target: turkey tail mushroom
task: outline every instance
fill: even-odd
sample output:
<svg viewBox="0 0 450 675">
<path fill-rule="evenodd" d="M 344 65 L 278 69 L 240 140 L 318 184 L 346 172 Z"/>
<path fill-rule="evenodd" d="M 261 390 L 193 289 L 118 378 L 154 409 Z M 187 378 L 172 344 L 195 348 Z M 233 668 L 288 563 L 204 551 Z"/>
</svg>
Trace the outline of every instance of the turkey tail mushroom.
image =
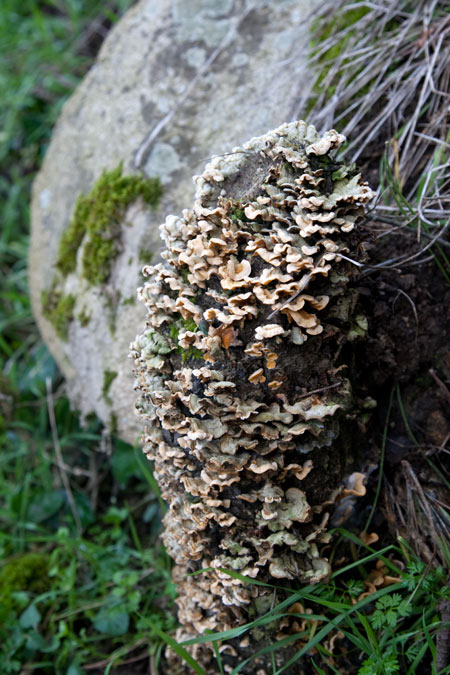
<svg viewBox="0 0 450 675">
<path fill-rule="evenodd" d="M 341 374 L 345 364 L 341 357 L 354 301 L 348 302 L 349 282 L 359 272 L 346 258 L 356 257 L 365 234 L 356 228 L 373 193 L 353 166 L 345 167 L 334 156 L 344 137 L 333 130 L 321 135 L 303 121 L 286 124 L 210 162 L 201 176 L 195 176 L 196 194 L 193 208 L 184 210 L 181 217 L 169 216 L 161 229 L 166 263 L 143 268 L 148 280 L 137 294 L 148 309 L 148 326 L 131 346 L 139 395 L 137 410 L 146 426 L 143 451 L 155 462 L 155 474 L 168 507 L 163 540 L 176 565 L 174 575 L 178 581 L 180 637 L 191 637 L 209 630 L 227 630 L 244 622 L 271 599 L 271 590 L 226 574 L 227 569 L 261 582 L 295 579 L 303 583 L 316 583 L 326 578 L 331 569 L 320 548 L 329 541 L 326 524 L 349 468 L 348 448 L 339 430 L 354 406 L 350 382 Z M 347 314 L 336 308 L 348 306 Z"/>
</svg>

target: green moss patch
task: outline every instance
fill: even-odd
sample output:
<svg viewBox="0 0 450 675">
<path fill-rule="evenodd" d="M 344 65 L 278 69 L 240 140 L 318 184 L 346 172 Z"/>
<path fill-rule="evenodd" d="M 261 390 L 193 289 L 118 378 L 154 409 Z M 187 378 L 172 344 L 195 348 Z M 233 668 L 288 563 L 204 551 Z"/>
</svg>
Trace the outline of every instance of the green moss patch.
<svg viewBox="0 0 450 675">
<path fill-rule="evenodd" d="M 111 272 L 111 266 L 121 249 L 121 228 L 127 207 L 139 198 L 151 207 L 156 207 L 162 194 L 161 182 L 156 178 L 146 178 L 136 175 L 123 175 L 123 164 L 110 171 L 104 171 L 89 193 L 78 197 L 71 222 L 61 239 L 56 264 L 57 273 L 50 289 L 42 292 L 42 309 L 44 317 L 50 321 L 59 337 L 67 341 L 69 324 L 74 318 L 75 295 L 63 294 L 61 276 L 65 278 L 76 269 L 79 249 L 83 245 L 82 258 L 82 277 L 92 285 L 96 286 L 107 282 Z M 82 326 L 88 326 L 91 316 L 83 309 L 77 317 Z"/>
<path fill-rule="evenodd" d="M 146 178 L 136 175 L 122 175 L 122 164 L 110 171 L 104 171 L 89 193 L 78 197 L 70 225 L 61 238 L 56 266 L 64 277 L 76 269 L 78 251 L 83 241 L 87 237 L 82 256 L 82 276 L 93 285 L 105 283 L 110 275 L 112 262 L 121 250 L 120 237 L 121 225 L 127 207 L 139 198 L 154 209 L 157 205 L 163 192 L 158 178 Z"/>
<path fill-rule="evenodd" d="M 235 206 L 230 212 L 231 218 L 233 222 L 237 222 L 246 220 L 244 209 L 239 206 Z"/>
<path fill-rule="evenodd" d="M 112 401 L 109 395 L 109 391 L 113 381 L 117 377 L 118 373 L 115 371 L 105 370 L 104 372 L 103 379 L 102 394 L 105 401 L 110 405 L 112 405 Z"/>
<path fill-rule="evenodd" d="M 81 326 L 85 327 L 89 324 L 92 317 L 91 312 L 90 314 L 84 306 L 83 308 L 77 316 L 76 318 L 77 318 Z"/>
<path fill-rule="evenodd" d="M 197 332 L 199 328 L 193 319 L 183 319 L 179 314 L 177 319 L 170 325 L 169 334 L 172 341 L 176 343 L 178 342 L 178 336 L 180 331 L 186 331 Z M 181 357 L 181 363 L 184 364 L 187 360 L 192 358 L 197 359 L 203 359 L 203 353 L 192 345 L 186 349 L 178 345 L 175 350 Z"/>
<path fill-rule="evenodd" d="M 143 248 L 139 249 L 139 254 L 138 259 L 140 263 L 146 264 L 150 264 L 150 263 L 153 258 L 154 253 Z"/>
<path fill-rule="evenodd" d="M 188 267 L 187 266 L 185 267 L 180 269 L 180 274 L 185 284 L 189 285 L 189 283 L 188 276 L 190 271 Z"/>
<path fill-rule="evenodd" d="M 3 612 L 7 614 L 9 610 L 14 609 L 16 605 L 15 594 L 19 592 L 25 592 L 38 595 L 46 592 L 51 586 L 51 581 L 48 575 L 49 569 L 50 558 L 47 554 L 39 553 L 25 553 L 12 559 L 0 568 L 0 617 Z"/>
<path fill-rule="evenodd" d="M 74 295 L 70 294 L 65 295 L 54 283 L 50 290 L 43 290 L 41 298 L 43 315 L 52 325 L 58 336 L 63 340 L 67 340 L 69 326 L 74 317 L 74 310 L 76 299 Z"/>
</svg>

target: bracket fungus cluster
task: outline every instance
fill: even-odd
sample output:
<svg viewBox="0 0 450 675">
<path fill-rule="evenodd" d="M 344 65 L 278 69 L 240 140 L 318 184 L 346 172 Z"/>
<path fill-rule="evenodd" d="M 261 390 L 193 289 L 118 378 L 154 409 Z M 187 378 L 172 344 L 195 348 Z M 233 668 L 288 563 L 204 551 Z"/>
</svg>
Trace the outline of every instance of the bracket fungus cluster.
<svg viewBox="0 0 450 675">
<path fill-rule="evenodd" d="M 155 473 L 169 510 L 165 517 L 164 543 L 176 563 L 179 615 L 184 636 L 232 628 L 271 602 L 271 591 L 226 573 L 231 570 L 258 581 L 273 583 L 274 579 L 320 582 L 329 574 L 329 564 L 322 550 L 329 539 L 327 521 L 349 470 L 348 444 L 341 429 L 354 407 L 351 386 L 346 372 L 345 353 L 355 299 L 348 282 L 357 271 L 348 258 L 357 256 L 363 236 L 356 226 L 373 194 L 356 169 L 335 160 L 335 152 L 345 138 L 334 130 L 320 136 L 312 126 L 300 121 L 286 124 L 210 162 L 201 176 L 195 177 L 196 195 L 193 208 L 184 210 L 181 217 L 169 216 L 161 227 L 165 263 L 143 268 L 148 279 L 137 295 L 148 308 L 148 325 L 131 346 L 139 395 L 137 411 L 146 424 L 144 451 L 155 463 Z"/>
</svg>

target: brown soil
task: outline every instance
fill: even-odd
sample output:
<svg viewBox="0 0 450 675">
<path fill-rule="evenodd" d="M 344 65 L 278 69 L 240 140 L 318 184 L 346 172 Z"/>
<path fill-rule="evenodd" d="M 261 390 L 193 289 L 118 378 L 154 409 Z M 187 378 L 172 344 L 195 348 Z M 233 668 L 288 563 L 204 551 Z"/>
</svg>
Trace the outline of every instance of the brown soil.
<svg viewBox="0 0 450 675">
<path fill-rule="evenodd" d="M 446 504 L 450 504 L 450 496 L 442 479 L 431 465 L 430 460 L 446 479 L 450 479 L 450 454 L 444 449 L 450 434 L 450 345 L 449 338 L 450 316 L 450 288 L 433 260 L 425 264 L 387 270 L 369 270 L 363 273 L 358 285 L 362 304 L 369 321 L 369 338 L 362 346 L 356 362 L 361 387 L 377 400 L 378 405 L 368 431 L 377 449 L 381 447 L 381 436 L 387 422 L 389 396 L 394 388 L 392 409 L 389 417 L 386 441 L 384 469 L 385 484 L 384 513 L 392 535 L 401 534 L 412 543 L 421 559 L 429 560 L 433 554 L 439 558 L 430 523 L 430 532 L 407 531 L 406 525 L 408 518 L 405 509 L 409 497 L 416 497 L 421 485 L 428 500 L 439 498 Z M 397 256 L 416 252 L 423 242 L 418 244 L 408 231 L 379 240 L 373 247 L 372 265 Z M 388 502 L 394 493 L 396 497 L 396 505 Z M 405 522 L 401 522 L 401 513 L 405 514 Z M 388 489 L 393 486 L 393 493 Z"/>
</svg>

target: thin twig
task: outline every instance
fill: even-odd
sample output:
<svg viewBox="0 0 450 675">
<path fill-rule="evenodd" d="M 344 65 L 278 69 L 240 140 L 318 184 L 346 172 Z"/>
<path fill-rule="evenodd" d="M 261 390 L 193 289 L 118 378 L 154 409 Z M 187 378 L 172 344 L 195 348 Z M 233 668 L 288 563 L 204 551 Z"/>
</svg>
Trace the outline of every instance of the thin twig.
<svg viewBox="0 0 450 675">
<path fill-rule="evenodd" d="M 313 395 L 335 388 L 336 388 L 342 385 L 342 381 L 340 381 L 333 384 L 319 388 L 297 396 L 297 400 L 306 398 Z"/>
<path fill-rule="evenodd" d="M 450 402 L 450 392 L 448 388 L 436 374 L 434 370 L 435 369 L 430 368 L 429 371 L 430 374 L 433 378 L 440 388 L 442 392 L 449 402 Z"/>
<path fill-rule="evenodd" d="M 266 321 L 272 318 L 281 311 L 298 297 L 308 285 L 311 279 L 311 274 L 306 274 L 302 279 L 299 284 L 299 289 L 291 296 L 278 308 L 274 310 L 271 314 L 266 317 Z"/>
<path fill-rule="evenodd" d="M 394 300 L 392 305 L 393 309 L 397 299 L 400 294 L 407 299 L 410 304 L 412 308 L 416 324 L 416 338 L 417 336 L 417 331 L 419 327 L 419 323 L 417 311 L 415 303 L 407 293 L 401 289 L 390 285 L 391 284 L 385 284 L 385 286 L 392 289 L 397 291 L 398 295 Z"/>
<path fill-rule="evenodd" d="M 76 526 L 79 535 L 82 535 L 82 526 L 76 506 L 64 462 L 59 441 L 54 409 L 53 395 L 52 392 L 51 379 L 47 376 L 46 381 L 47 405 L 54 447 L 57 459 L 57 463 L 68 500 Z"/>
<path fill-rule="evenodd" d="M 108 658 L 97 662 L 85 665 L 82 667 L 86 670 L 92 670 L 106 667 L 116 659 L 125 654 L 135 650 L 139 646 L 143 644 L 147 644 L 148 642 L 147 638 L 140 638 L 136 643 L 125 650 L 123 648 L 119 649 Z M 133 663 L 143 659 L 148 656 L 148 650 L 146 650 L 146 653 L 137 656 L 122 662 L 121 666 L 122 665 Z"/>
</svg>

